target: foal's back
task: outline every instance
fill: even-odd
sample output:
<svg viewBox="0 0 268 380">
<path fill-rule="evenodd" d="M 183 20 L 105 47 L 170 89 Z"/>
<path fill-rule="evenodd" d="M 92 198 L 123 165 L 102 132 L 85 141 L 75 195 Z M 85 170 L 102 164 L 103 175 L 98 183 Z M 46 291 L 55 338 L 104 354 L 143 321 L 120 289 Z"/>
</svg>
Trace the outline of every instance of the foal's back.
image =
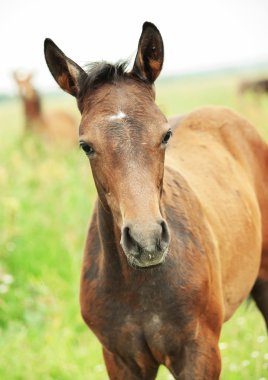
<svg viewBox="0 0 268 380">
<path fill-rule="evenodd" d="M 225 307 L 225 320 L 229 318 L 240 303 L 245 299 L 255 283 L 257 277 L 261 275 L 264 280 L 268 281 L 268 148 L 256 131 L 247 121 L 228 109 L 215 107 L 199 109 L 184 117 L 175 130 L 172 143 L 167 153 L 167 165 L 178 171 L 184 177 L 199 200 L 214 240 L 215 250 L 218 256 L 221 268 L 223 300 Z M 263 256 L 260 274 L 261 251 Z"/>
</svg>

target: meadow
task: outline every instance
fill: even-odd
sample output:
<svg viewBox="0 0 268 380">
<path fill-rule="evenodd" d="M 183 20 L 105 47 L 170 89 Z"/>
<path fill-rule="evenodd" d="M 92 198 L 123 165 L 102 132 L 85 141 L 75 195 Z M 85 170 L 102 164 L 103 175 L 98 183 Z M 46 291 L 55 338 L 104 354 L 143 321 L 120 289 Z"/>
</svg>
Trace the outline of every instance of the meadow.
<svg viewBox="0 0 268 380">
<path fill-rule="evenodd" d="M 79 309 L 79 276 L 85 236 L 96 194 L 87 159 L 77 147 L 67 147 L 43 141 L 32 135 L 23 136 L 23 115 L 21 102 L 16 98 L 0 103 L 0 330 L 0 380 L 107 380 L 100 345 L 82 321 Z M 165 79 L 157 83 L 157 102 L 166 115 L 184 113 L 203 105 L 223 105 L 235 109 L 251 121 L 268 142 L 268 96 L 263 96 L 258 99 L 249 94 L 242 99 L 237 96 L 238 75 L 230 74 Z M 220 343 L 223 361 L 222 380 L 268 380 L 268 341 L 263 319 L 252 301 L 246 301 L 232 319 L 224 325 Z M 58 96 L 48 96 L 43 99 L 44 110 L 60 108 L 68 109 L 79 120 L 74 99 L 64 95 Z M 173 379 L 165 369 L 161 367 L 157 380 Z"/>
</svg>

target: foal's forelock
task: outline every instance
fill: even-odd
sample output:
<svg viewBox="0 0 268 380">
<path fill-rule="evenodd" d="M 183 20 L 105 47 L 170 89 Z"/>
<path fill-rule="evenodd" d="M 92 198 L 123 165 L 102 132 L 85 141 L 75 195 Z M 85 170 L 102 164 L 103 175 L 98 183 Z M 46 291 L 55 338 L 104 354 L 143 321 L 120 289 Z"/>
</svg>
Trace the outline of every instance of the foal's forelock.
<svg viewBox="0 0 268 380">
<path fill-rule="evenodd" d="M 153 95 L 155 98 L 154 86 L 143 78 L 143 79 L 136 75 L 131 71 L 126 71 L 129 64 L 128 61 L 119 62 L 115 64 L 113 64 L 103 61 L 99 62 L 96 62 L 89 64 L 86 71 L 86 75 L 80 78 L 80 88 L 78 96 L 78 104 L 84 102 L 97 90 L 106 85 L 119 85 L 123 82 L 132 82 L 134 85 L 146 87 Z"/>
</svg>

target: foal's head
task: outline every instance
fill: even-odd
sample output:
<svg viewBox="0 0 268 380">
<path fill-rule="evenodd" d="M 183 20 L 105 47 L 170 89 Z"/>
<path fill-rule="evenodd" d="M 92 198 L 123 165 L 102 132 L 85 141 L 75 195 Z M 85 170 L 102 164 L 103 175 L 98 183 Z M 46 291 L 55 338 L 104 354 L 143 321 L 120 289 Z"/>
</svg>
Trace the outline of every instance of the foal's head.
<svg viewBox="0 0 268 380">
<path fill-rule="evenodd" d="M 170 238 L 166 222 L 161 214 L 160 202 L 162 187 L 165 149 L 171 134 L 167 120 L 155 104 L 154 82 L 160 73 L 162 67 L 164 50 L 161 36 L 157 28 L 153 24 L 146 22 L 143 26 L 143 30 L 139 41 L 138 50 L 132 70 L 127 73 L 125 64 L 112 65 L 104 62 L 93 64 L 87 73 L 68 57 L 50 40 L 45 40 L 45 55 L 48 66 L 53 76 L 62 89 L 76 97 L 79 109 L 82 115 L 80 127 L 80 144 L 89 159 L 100 200 L 104 206 L 111 211 L 115 223 L 121 233 L 121 245 L 130 264 L 135 267 L 149 267 L 162 263 L 167 252 Z"/>
</svg>

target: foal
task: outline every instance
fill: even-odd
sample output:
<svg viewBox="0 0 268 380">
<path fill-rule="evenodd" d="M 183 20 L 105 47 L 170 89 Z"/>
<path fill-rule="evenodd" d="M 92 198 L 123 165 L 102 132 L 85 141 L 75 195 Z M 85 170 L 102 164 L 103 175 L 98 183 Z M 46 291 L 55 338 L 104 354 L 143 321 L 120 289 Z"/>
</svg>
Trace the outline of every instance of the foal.
<svg viewBox="0 0 268 380">
<path fill-rule="evenodd" d="M 163 63 L 164 50 L 161 35 L 153 24 L 146 22 L 143 27 L 133 68 L 128 73 L 123 64 L 113 65 L 104 62 L 95 64 L 86 72 L 67 56 L 48 38 L 45 42 L 45 56 L 50 71 L 62 89 L 75 96 L 82 116 L 80 127 L 80 144 L 89 159 L 98 194 L 86 243 L 81 280 L 81 309 L 84 320 L 101 342 L 109 379 L 128 380 L 155 379 L 160 364 L 164 364 L 177 380 L 216 380 L 220 378 L 221 364 L 218 342 L 223 322 L 228 320 L 251 291 L 268 324 L 268 147 L 255 130 L 246 120 L 229 110 L 221 108 L 206 108 L 195 111 L 182 118 L 172 119 L 171 125 L 155 103 L 154 82 L 160 73 Z"/>
</svg>

